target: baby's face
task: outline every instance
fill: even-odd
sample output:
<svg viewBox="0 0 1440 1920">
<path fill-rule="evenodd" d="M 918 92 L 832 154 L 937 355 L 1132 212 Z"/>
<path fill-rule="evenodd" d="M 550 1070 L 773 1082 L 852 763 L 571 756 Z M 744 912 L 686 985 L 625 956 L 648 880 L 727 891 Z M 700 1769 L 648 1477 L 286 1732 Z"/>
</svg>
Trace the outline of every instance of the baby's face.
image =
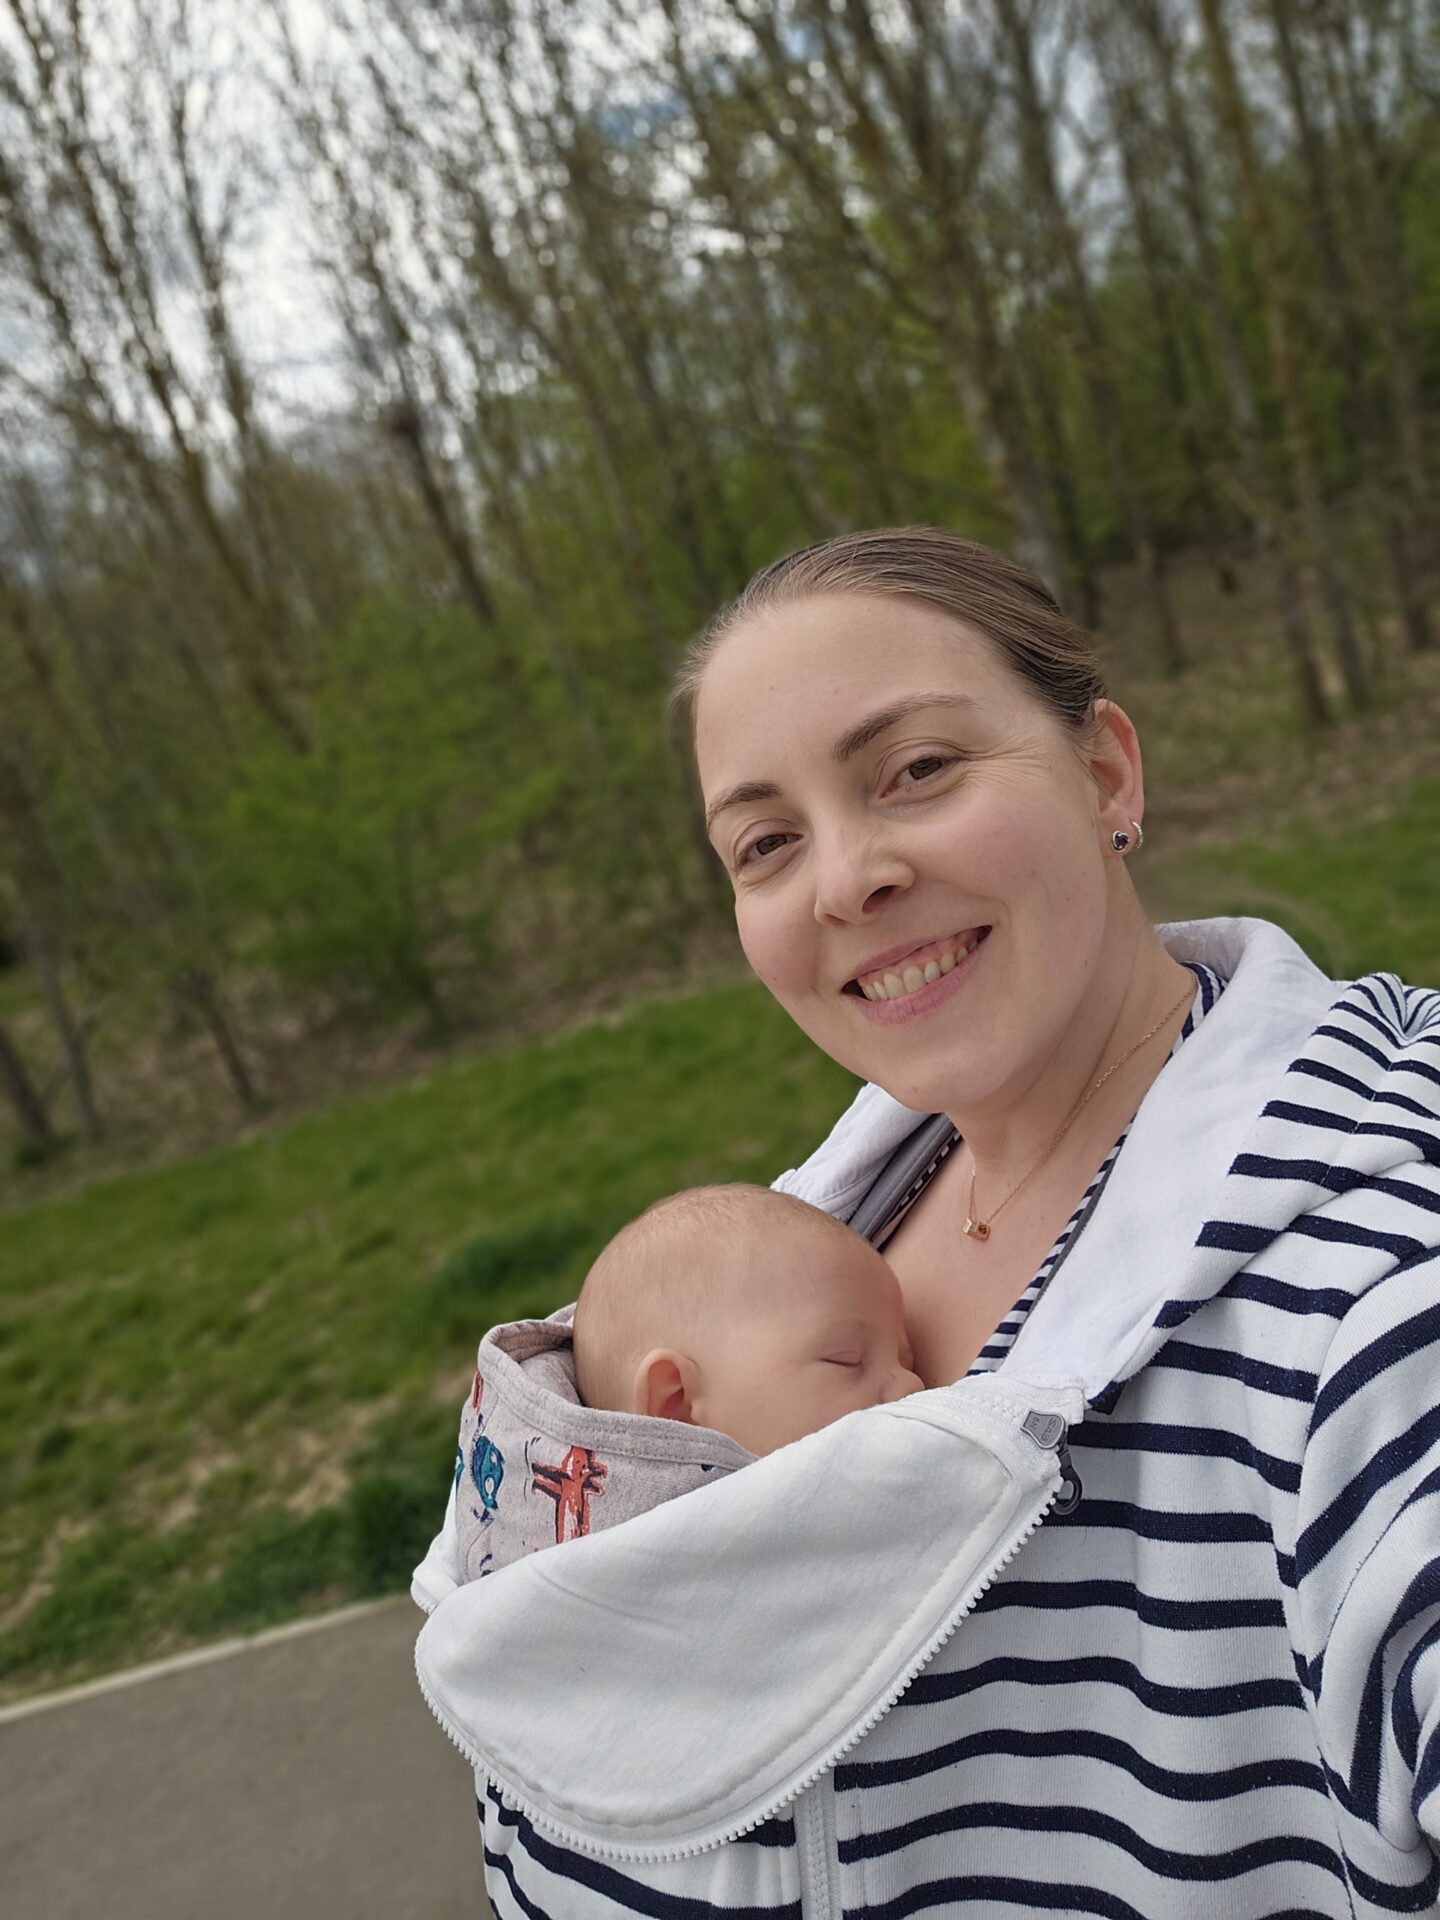
<svg viewBox="0 0 1440 1920">
<path fill-rule="evenodd" d="M 695 1344 L 694 1356 L 700 1375 L 691 1418 L 731 1436 L 752 1453 L 760 1456 L 833 1422 L 849 1412 L 895 1400 L 924 1388 L 913 1369 L 898 1280 L 883 1259 L 857 1235 L 849 1246 L 841 1236 L 796 1222 L 746 1251 L 752 1266 L 732 1312 Z"/>
</svg>

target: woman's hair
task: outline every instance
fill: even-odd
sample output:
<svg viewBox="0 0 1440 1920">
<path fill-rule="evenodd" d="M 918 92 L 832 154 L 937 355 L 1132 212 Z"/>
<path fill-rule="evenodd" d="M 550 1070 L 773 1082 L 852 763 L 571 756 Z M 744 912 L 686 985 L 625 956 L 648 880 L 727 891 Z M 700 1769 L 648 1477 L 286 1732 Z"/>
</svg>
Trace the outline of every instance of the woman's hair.
<svg viewBox="0 0 1440 1920">
<path fill-rule="evenodd" d="M 1105 688 L 1093 647 L 1084 632 L 1067 619 L 1044 582 L 1008 557 L 977 542 L 933 527 L 916 526 L 845 533 L 781 558 L 758 571 L 737 597 L 720 609 L 688 649 L 674 680 L 671 707 L 687 717 L 693 735 L 696 699 L 708 661 L 730 631 L 758 613 L 812 596 L 837 593 L 915 598 L 926 601 L 988 639 L 1046 707 L 1071 728 L 1083 729 Z"/>
</svg>

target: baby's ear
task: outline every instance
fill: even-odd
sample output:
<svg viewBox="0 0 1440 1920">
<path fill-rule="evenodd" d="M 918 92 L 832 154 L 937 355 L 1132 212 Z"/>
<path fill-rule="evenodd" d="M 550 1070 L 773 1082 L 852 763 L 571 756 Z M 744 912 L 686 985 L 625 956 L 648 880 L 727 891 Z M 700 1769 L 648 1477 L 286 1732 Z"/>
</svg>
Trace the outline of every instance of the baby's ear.
<svg viewBox="0 0 1440 1920">
<path fill-rule="evenodd" d="M 695 1364 L 687 1357 L 669 1349 L 654 1349 L 643 1358 L 636 1370 L 632 1398 L 632 1411 L 650 1416 L 693 1423 L 692 1405 L 697 1379 Z"/>
</svg>

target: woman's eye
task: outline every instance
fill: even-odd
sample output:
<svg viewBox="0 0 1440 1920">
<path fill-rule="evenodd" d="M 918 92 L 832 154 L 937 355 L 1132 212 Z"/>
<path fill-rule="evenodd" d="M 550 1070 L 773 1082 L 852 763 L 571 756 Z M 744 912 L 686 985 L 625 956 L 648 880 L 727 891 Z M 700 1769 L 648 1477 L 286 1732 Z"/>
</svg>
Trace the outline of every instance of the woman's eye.
<svg viewBox="0 0 1440 1920">
<path fill-rule="evenodd" d="M 760 836 L 742 849 L 740 856 L 740 865 L 753 864 L 756 859 L 763 859 L 787 842 L 791 836 L 781 832 L 772 832 Z"/>
<path fill-rule="evenodd" d="M 904 765 L 897 774 L 895 785 L 921 784 L 953 763 L 954 756 L 936 753 L 920 756 Z"/>
</svg>

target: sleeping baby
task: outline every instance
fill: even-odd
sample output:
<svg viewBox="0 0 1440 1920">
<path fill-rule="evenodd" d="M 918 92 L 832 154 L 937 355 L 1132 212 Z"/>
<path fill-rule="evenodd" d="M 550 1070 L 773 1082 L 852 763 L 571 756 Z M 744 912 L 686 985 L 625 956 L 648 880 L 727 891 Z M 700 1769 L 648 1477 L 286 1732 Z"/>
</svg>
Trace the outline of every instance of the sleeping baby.
<svg viewBox="0 0 1440 1920">
<path fill-rule="evenodd" d="M 498 1329 L 482 1343 L 455 1463 L 456 1514 L 466 1578 L 482 1577 L 524 1554 L 615 1524 L 854 1412 L 921 1391 L 906 1338 L 900 1289 L 892 1270 L 865 1240 L 819 1208 L 773 1190 L 737 1184 L 684 1191 L 658 1202 L 621 1230 L 593 1263 L 574 1311 Z"/>
</svg>

